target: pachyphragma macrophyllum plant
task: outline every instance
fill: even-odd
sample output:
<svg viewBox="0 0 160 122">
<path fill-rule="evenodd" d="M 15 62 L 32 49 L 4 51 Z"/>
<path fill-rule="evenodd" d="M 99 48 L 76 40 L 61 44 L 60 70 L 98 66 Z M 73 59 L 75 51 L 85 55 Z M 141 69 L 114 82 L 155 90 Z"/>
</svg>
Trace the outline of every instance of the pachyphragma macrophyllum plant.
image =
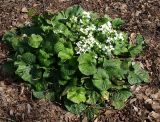
<svg viewBox="0 0 160 122">
<path fill-rule="evenodd" d="M 143 82 L 148 82 L 149 78 L 148 74 L 139 63 L 134 61 L 134 58 L 140 54 L 143 50 L 144 40 L 140 34 L 137 34 L 136 41 L 134 44 L 130 44 L 129 41 L 128 34 L 119 30 L 120 26 L 124 23 L 120 18 L 112 19 L 107 16 L 99 17 L 96 13 L 84 11 L 80 6 L 74 6 L 64 11 L 54 14 L 47 13 L 34 18 L 30 26 L 26 26 L 17 30 L 13 30 L 8 32 L 4 35 L 3 40 L 10 48 L 10 56 L 8 61 L 4 66 L 13 66 L 16 75 L 27 83 L 33 91 L 33 95 L 38 98 L 59 102 L 67 109 L 72 112 L 78 114 L 89 111 L 93 113 L 88 114 L 93 117 L 94 113 L 97 113 L 96 108 L 102 108 L 109 105 L 113 106 L 117 109 L 123 108 L 127 99 L 132 95 L 129 89 L 131 85 L 139 84 Z"/>
</svg>

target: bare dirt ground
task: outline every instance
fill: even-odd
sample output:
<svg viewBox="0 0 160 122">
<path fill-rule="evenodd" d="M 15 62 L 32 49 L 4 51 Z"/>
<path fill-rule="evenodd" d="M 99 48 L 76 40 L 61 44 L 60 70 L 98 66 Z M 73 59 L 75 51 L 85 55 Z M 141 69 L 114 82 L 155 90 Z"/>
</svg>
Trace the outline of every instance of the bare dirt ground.
<svg viewBox="0 0 160 122">
<path fill-rule="evenodd" d="M 57 12 L 75 4 L 81 5 L 84 9 L 89 10 L 95 11 L 102 15 L 107 14 L 114 18 L 115 17 L 119 17 L 125 20 L 126 24 L 122 28 L 122 30 L 126 31 L 132 35 L 135 33 L 139 32 L 143 34 L 148 45 L 143 56 L 137 58 L 136 60 L 140 61 L 144 64 L 145 68 L 149 71 L 151 83 L 145 85 L 139 86 L 132 86 L 131 89 L 133 91 L 134 95 L 127 103 L 126 107 L 122 110 L 103 110 L 100 116 L 93 121 L 98 122 L 160 122 L 160 1 L 158 0 L 0 0 L 0 36 L 2 36 L 6 30 L 22 26 L 30 20 L 32 15 L 44 13 L 44 11 Z M 55 104 L 48 101 L 40 100 L 33 100 L 31 94 L 28 89 L 21 81 L 15 82 L 13 78 L 4 73 L 0 69 L 0 122 L 72 122 L 79 121 L 79 117 L 67 112 Z M 0 67 L 5 60 L 7 51 L 4 44 L 0 43 Z M 86 119 L 83 119 L 83 122 L 86 122 Z"/>
</svg>

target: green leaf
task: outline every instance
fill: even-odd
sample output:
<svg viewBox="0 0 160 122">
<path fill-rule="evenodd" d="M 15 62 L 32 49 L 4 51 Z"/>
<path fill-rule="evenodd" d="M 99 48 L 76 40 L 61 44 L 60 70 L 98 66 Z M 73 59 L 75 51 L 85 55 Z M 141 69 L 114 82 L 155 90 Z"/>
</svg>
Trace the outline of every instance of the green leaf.
<svg viewBox="0 0 160 122">
<path fill-rule="evenodd" d="M 64 49 L 65 48 L 63 43 L 59 41 L 54 45 L 54 49 L 56 53 L 58 53 Z"/>
<path fill-rule="evenodd" d="M 97 116 L 100 112 L 98 108 L 93 107 L 89 107 L 85 110 L 85 114 L 88 120 L 91 120 L 89 121 L 93 122 L 95 117 L 97 117 Z"/>
<path fill-rule="evenodd" d="M 134 57 L 141 53 L 142 51 L 142 45 L 138 45 L 136 46 L 131 46 L 129 49 L 129 51 L 132 57 Z"/>
<path fill-rule="evenodd" d="M 44 92 L 42 91 L 33 91 L 33 96 L 38 99 L 44 99 L 45 97 Z"/>
<path fill-rule="evenodd" d="M 8 44 L 12 42 L 12 39 L 16 37 L 16 33 L 15 30 L 11 30 L 11 31 L 5 33 L 3 36 L 2 40 L 7 43 L 8 43 Z"/>
<path fill-rule="evenodd" d="M 132 85 L 136 84 L 140 84 L 142 82 L 149 82 L 149 76 L 148 72 L 142 69 L 140 65 L 140 64 L 137 63 L 133 65 L 134 71 L 130 72 L 128 76 L 128 82 Z"/>
<path fill-rule="evenodd" d="M 65 18 L 68 18 L 69 17 L 81 15 L 83 11 L 84 11 L 82 7 L 78 5 L 73 5 L 75 6 L 70 7 L 63 12 L 65 13 L 62 13 Z"/>
<path fill-rule="evenodd" d="M 6 74 L 10 75 L 14 74 L 15 69 L 12 61 L 7 61 L 9 62 L 4 62 L 6 63 L 2 64 L 2 69 L 1 69 L 4 74 Z"/>
<path fill-rule="evenodd" d="M 28 41 L 28 43 L 31 47 L 36 48 L 38 48 L 43 40 L 43 39 L 40 35 L 32 34 Z"/>
<path fill-rule="evenodd" d="M 128 78 L 128 82 L 132 85 L 136 84 L 140 84 L 142 82 L 140 78 L 139 79 L 139 75 L 135 74 L 134 72 L 130 72 Z"/>
<path fill-rule="evenodd" d="M 138 45 L 142 45 L 144 42 L 144 38 L 141 34 L 137 34 L 136 39 L 136 41 Z"/>
<path fill-rule="evenodd" d="M 88 76 L 89 75 L 93 75 L 96 71 L 96 69 L 95 65 L 91 64 L 80 64 L 79 67 L 79 71 L 80 69 L 81 73 Z"/>
<path fill-rule="evenodd" d="M 134 73 L 138 75 L 141 80 L 145 82 L 149 82 L 149 76 L 148 72 L 141 68 L 141 67 L 140 63 L 135 63 L 137 64 L 132 65 L 134 69 Z"/>
<path fill-rule="evenodd" d="M 111 94 L 111 103 L 115 108 L 116 109 L 122 109 L 124 106 L 127 99 L 131 96 L 132 96 L 132 93 L 130 91 L 126 90 L 118 90 L 120 91 L 116 91 Z"/>
<path fill-rule="evenodd" d="M 45 95 L 45 99 L 50 101 L 54 101 L 55 99 L 55 92 L 47 92 Z"/>
<path fill-rule="evenodd" d="M 39 51 L 38 58 L 40 62 L 43 66 L 49 67 L 53 62 L 53 59 L 50 58 L 50 54 L 49 54 L 43 50 L 41 48 Z"/>
<path fill-rule="evenodd" d="M 73 50 L 68 48 L 64 48 L 63 50 L 58 53 L 58 57 L 61 58 L 61 61 L 65 61 L 72 58 L 73 54 Z"/>
<path fill-rule="evenodd" d="M 66 85 L 68 81 L 66 80 L 60 80 L 58 81 L 60 85 Z"/>
<path fill-rule="evenodd" d="M 94 57 L 94 54 L 90 53 L 83 53 L 85 54 L 81 54 L 78 59 L 79 65 L 80 66 L 78 66 L 80 71 L 81 71 L 82 74 L 87 75 L 93 75 L 96 71 L 96 61 Z"/>
<path fill-rule="evenodd" d="M 85 109 L 86 111 L 87 106 L 84 104 L 83 103 L 77 104 L 69 102 L 65 102 L 65 106 L 67 109 L 69 111 L 75 114 L 80 115 Z"/>
<path fill-rule="evenodd" d="M 114 48 L 115 48 L 114 51 L 115 56 L 116 55 L 120 55 L 124 53 L 127 53 L 128 52 L 127 45 L 128 44 L 122 44 L 117 41 L 117 42 Z"/>
<path fill-rule="evenodd" d="M 122 60 L 121 66 L 120 66 L 124 73 L 124 74 L 128 74 L 129 70 L 130 70 L 131 62 L 130 60 L 124 60 L 123 62 Z"/>
<path fill-rule="evenodd" d="M 103 65 L 103 66 L 106 70 L 106 71 L 110 78 L 114 78 L 115 79 L 116 78 L 120 80 L 122 80 L 124 78 L 124 74 L 127 72 L 121 68 L 121 66 L 122 62 L 118 59 L 114 59 L 106 60 L 105 58 Z"/>
<path fill-rule="evenodd" d="M 96 104 L 100 97 L 100 96 L 97 92 L 93 91 L 88 91 L 87 94 L 87 99 L 86 103 L 91 104 Z"/>
<path fill-rule="evenodd" d="M 73 87 L 69 89 L 67 93 L 67 99 L 71 100 L 73 102 L 78 104 L 82 102 L 85 102 L 86 100 L 86 95 L 85 97 L 86 93 L 86 90 L 82 87 Z"/>
<path fill-rule="evenodd" d="M 40 80 L 36 82 L 35 81 L 33 85 L 36 91 L 39 92 L 45 90 L 45 88 L 44 83 Z"/>
<path fill-rule="evenodd" d="M 43 78 L 48 78 L 50 75 L 50 70 L 49 69 L 45 69 L 44 73 L 43 74 Z"/>
<path fill-rule="evenodd" d="M 110 80 L 109 82 L 109 77 L 105 70 L 100 68 L 99 68 L 95 74 L 94 74 L 92 82 L 93 82 L 94 86 L 100 90 L 106 90 L 110 88 L 111 84 Z"/>
<path fill-rule="evenodd" d="M 112 20 L 112 25 L 114 29 L 119 29 L 120 28 L 123 23 L 124 25 L 124 21 L 120 18 L 116 18 Z"/>
<path fill-rule="evenodd" d="M 138 75 L 140 75 L 140 79 L 145 82 L 147 83 L 151 82 L 149 80 L 149 76 L 148 72 L 143 70 L 144 71 L 140 71 L 142 72 Z"/>
<path fill-rule="evenodd" d="M 102 98 L 105 100 L 109 100 L 109 92 L 105 90 L 106 91 L 101 91 Z"/>
<path fill-rule="evenodd" d="M 78 5 L 74 5 L 71 11 L 73 11 L 70 13 L 73 13 L 69 15 L 74 16 L 72 15 L 77 16 L 81 14 L 82 14 L 83 10 L 84 11 L 82 7 Z"/>
<path fill-rule="evenodd" d="M 36 61 L 36 56 L 33 54 L 29 52 L 26 52 L 28 53 L 24 53 L 22 56 L 22 59 L 25 63 L 30 64 L 34 64 Z"/>
<path fill-rule="evenodd" d="M 32 77 L 30 73 L 30 72 L 32 68 L 33 67 L 25 64 L 26 63 L 20 62 L 15 62 L 14 65 L 18 67 L 17 68 L 15 72 L 18 76 L 19 76 L 25 81 L 27 81 L 31 83 L 32 79 Z"/>
<path fill-rule="evenodd" d="M 74 68 L 78 65 L 73 65 L 76 63 L 72 63 L 72 65 L 70 61 L 68 61 L 62 64 L 61 65 L 61 70 L 60 68 L 61 73 L 61 77 L 67 80 L 66 77 L 70 77 L 72 75 L 77 71 L 75 69 L 77 68 Z M 71 58 L 71 60 L 72 60 L 72 59 Z"/>
</svg>

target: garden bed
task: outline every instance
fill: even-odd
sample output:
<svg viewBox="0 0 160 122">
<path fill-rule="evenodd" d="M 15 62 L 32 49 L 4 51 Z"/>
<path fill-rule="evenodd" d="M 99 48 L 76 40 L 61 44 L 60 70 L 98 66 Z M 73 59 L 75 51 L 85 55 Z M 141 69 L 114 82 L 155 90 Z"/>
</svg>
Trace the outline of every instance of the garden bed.
<svg viewBox="0 0 160 122">
<path fill-rule="evenodd" d="M 146 121 L 160 121 L 160 89 L 160 66 L 160 14 L 160 2 L 157 0 L 142 0 L 141 2 L 137 2 L 130 0 L 125 2 L 121 0 L 118 2 L 115 0 L 112 1 L 108 0 L 99 0 L 95 2 L 94 0 L 89 1 L 81 0 L 64 1 L 57 0 L 53 1 L 49 0 L 43 1 L 30 0 L 29 2 L 25 1 L 17 1 L 9 0 L 5 1 L 0 1 L 0 17 L 0 28 L 1 28 L 0 32 L 1 36 L 5 33 L 3 32 L 10 29 L 13 27 L 21 27 L 24 23 L 28 23 L 33 15 L 40 14 L 45 11 L 49 11 L 56 12 L 64 9 L 75 4 L 80 4 L 84 9 L 89 10 L 96 11 L 102 15 L 107 14 L 113 17 L 119 17 L 125 20 L 126 24 L 121 28 L 133 35 L 129 38 L 133 38 L 134 34 L 138 32 L 143 34 L 148 45 L 149 46 L 145 49 L 145 53 L 143 57 L 141 56 L 135 60 L 141 61 L 149 72 L 151 77 L 151 83 L 147 85 L 139 86 L 138 87 L 134 86 L 132 88 L 134 95 L 128 102 L 126 106 L 123 110 L 103 110 L 100 116 L 94 121 L 110 121 L 108 122 L 117 121 L 123 121 L 127 122 L 131 121 L 135 122 Z M 22 81 L 15 82 L 13 77 L 8 76 L 1 71 L 0 76 L 1 83 L 0 84 L 0 109 L 1 107 L 0 116 L 0 120 L 3 121 L 54 121 L 78 121 L 79 118 L 74 115 L 70 113 L 65 111 L 54 103 L 49 102 L 40 100 L 32 100 L 31 94 L 25 85 L 20 83 Z M 6 58 L 7 50 L 4 44 L 0 44 L 0 63 L 4 62 Z M 82 120 L 85 122 L 85 119 Z"/>
</svg>

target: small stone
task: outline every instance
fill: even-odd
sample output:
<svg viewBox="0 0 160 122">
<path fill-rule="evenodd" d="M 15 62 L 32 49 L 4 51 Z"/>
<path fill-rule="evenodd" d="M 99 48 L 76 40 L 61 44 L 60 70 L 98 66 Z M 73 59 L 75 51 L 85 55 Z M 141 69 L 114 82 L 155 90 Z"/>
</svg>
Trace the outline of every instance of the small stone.
<svg viewBox="0 0 160 122">
<path fill-rule="evenodd" d="M 134 110 L 137 112 L 138 112 L 138 108 L 135 106 L 133 106 Z"/>
<path fill-rule="evenodd" d="M 24 13 L 27 13 L 28 11 L 29 10 L 25 7 L 23 7 L 21 11 Z"/>
<path fill-rule="evenodd" d="M 15 112 L 11 109 L 9 113 L 12 117 L 14 113 Z"/>
<path fill-rule="evenodd" d="M 32 108 L 30 104 L 27 104 L 27 113 L 31 113 L 31 110 Z"/>
<path fill-rule="evenodd" d="M 134 98 L 130 100 L 130 104 L 131 104 L 137 100 L 137 98 Z"/>
</svg>

